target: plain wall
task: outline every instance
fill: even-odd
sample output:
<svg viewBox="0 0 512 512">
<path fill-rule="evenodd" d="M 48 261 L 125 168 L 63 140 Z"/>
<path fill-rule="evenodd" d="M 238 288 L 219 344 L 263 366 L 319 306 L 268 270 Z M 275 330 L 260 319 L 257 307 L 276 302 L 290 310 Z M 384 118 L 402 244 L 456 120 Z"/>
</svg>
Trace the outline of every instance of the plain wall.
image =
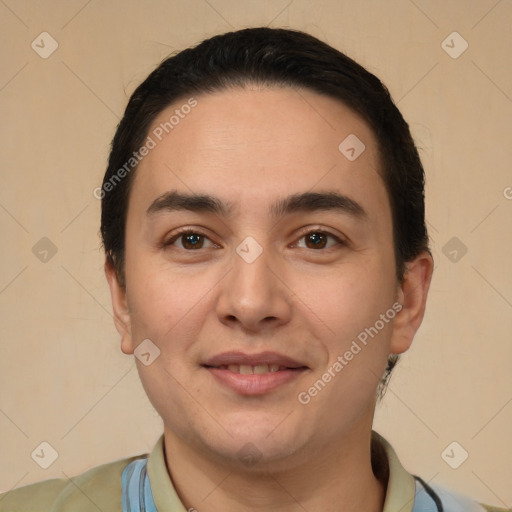
<svg viewBox="0 0 512 512">
<path fill-rule="evenodd" d="M 122 354 L 112 318 L 99 235 L 100 203 L 92 193 L 101 184 L 111 139 L 133 88 L 167 55 L 217 33 L 250 26 L 290 27 L 307 31 L 352 56 L 384 81 L 411 127 L 426 169 L 427 216 L 436 266 L 425 321 L 411 349 L 397 367 L 386 396 L 376 413 L 375 429 L 390 440 L 408 471 L 490 503 L 512 506 L 512 429 L 512 238 L 512 130 L 512 2 L 503 0 L 393 1 L 286 0 L 36 1 L 6 0 L 0 3 L 0 120 L 0 223 L 2 246 L 0 265 L 0 491 L 52 477 L 72 476 L 98 464 L 151 450 L 163 427 L 141 387 L 132 357 Z M 58 459 L 47 469 L 40 468 L 29 455 L 45 440 L 58 451 Z M 461 466 L 453 470 L 440 455 L 455 440 L 470 454 Z M 30 45 L 45 30 L 58 42 L 58 49 L 45 60 Z M 58 251 L 44 263 L 35 255 L 32 247 L 49 249 L 40 238 L 48 237 Z M 441 43 L 456 30 L 469 46 L 457 59 L 452 58 L 465 42 L 456 35 L 447 39 L 450 56 Z"/>
</svg>

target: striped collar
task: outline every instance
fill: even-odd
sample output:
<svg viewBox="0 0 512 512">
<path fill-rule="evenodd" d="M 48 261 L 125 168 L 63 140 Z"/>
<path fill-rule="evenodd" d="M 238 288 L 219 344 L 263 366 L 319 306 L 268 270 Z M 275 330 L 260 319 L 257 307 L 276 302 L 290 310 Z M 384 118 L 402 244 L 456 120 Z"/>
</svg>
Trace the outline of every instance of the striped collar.
<svg viewBox="0 0 512 512">
<path fill-rule="evenodd" d="M 164 443 L 164 437 L 162 433 L 148 459 L 138 459 L 126 467 L 122 477 L 123 491 L 123 512 L 155 512 L 159 510 L 165 510 L 171 512 L 189 512 L 194 509 L 187 510 L 180 500 L 169 476 L 165 460 Z M 414 477 L 404 469 L 391 445 L 381 436 L 372 430 L 372 440 L 377 441 L 384 450 L 387 457 L 389 472 L 387 489 L 383 512 L 412 512 L 415 498 L 416 484 Z"/>
</svg>

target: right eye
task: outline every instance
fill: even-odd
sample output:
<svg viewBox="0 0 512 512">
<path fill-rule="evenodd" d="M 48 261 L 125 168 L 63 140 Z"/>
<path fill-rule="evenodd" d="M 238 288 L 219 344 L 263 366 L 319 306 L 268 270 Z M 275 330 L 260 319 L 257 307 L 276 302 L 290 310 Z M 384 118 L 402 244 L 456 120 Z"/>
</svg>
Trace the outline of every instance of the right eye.
<svg viewBox="0 0 512 512">
<path fill-rule="evenodd" d="M 205 243 L 209 242 L 213 248 L 215 245 L 207 236 L 194 230 L 189 229 L 185 229 L 175 234 L 168 240 L 163 244 L 164 247 L 175 246 L 179 248 L 184 250 L 191 251 L 197 250 L 205 248 Z"/>
</svg>

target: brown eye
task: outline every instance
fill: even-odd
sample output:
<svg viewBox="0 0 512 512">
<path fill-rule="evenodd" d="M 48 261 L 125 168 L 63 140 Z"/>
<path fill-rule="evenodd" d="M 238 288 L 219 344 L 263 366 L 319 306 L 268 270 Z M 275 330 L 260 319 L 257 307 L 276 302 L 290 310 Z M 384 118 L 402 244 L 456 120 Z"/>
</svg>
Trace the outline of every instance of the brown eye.
<svg viewBox="0 0 512 512">
<path fill-rule="evenodd" d="M 310 248 L 316 249 L 325 247 L 327 243 L 327 235 L 323 233 L 311 233 L 305 236 L 306 246 Z"/>
<path fill-rule="evenodd" d="M 166 247 L 172 246 L 189 251 L 197 250 L 205 248 L 209 243 L 210 247 L 214 245 L 206 236 L 200 233 L 193 231 L 182 231 L 174 236 L 168 241 L 164 243 L 165 248 Z"/>
<path fill-rule="evenodd" d="M 297 245 L 298 247 L 311 249 L 315 250 L 329 248 L 335 245 L 344 243 L 341 240 L 335 236 L 325 232 L 319 231 L 312 231 L 304 235 L 303 235 Z"/>
<path fill-rule="evenodd" d="M 182 246 L 186 249 L 193 249 L 191 250 L 202 248 L 204 241 L 204 237 L 196 233 L 190 233 L 181 235 Z"/>
</svg>

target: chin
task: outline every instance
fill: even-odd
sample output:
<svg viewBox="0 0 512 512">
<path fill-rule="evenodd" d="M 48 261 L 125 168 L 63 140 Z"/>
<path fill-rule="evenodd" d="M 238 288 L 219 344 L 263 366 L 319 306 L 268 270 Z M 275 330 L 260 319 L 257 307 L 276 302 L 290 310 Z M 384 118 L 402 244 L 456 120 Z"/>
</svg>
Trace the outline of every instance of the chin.
<svg viewBox="0 0 512 512">
<path fill-rule="evenodd" d="M 292 443 L 285 445 L 279 440 L 271 440 L 264 437 L 259 439 L 252 439 L 248 438 L 243 440 L 231 441 L 228 446 L 225 445 L 217 447 L 216 453 L 231 464 L 238 467 L 242 470 L 257 472 L 279 471 L 295 464 L 292 460 L 296 460 L 297 450 L 297 445 Z"/>
<path fill-rule="evenodd" d="M 230 434 L 223 435 L 221 439 L 209 439 L 210 447 L 220 455 L 241 467 L 254 470 L 263 469 L 271 463 L 273 468 L 281 461 L 284 466 L 288 465 L 291 458 L 295 458 L 301 447 L 307 444 L 307 435 L 305 431 L 298 428 L 290 429 L 290 425 L 284 425 L 283 417 L 275 418 L 263 418 L 248 414 L 244 421 L 241 417 L 236 424 L 230 424 L 226 430 Z"/>
<path fill-rule="evenodd" d="M 277 438 L 291 436 L 290 425 L 287 421 L 288 414 L 269 411 L 253 410 L 255 411 L 239 411 L 229 414 L 222 415 L 224 419 L 222 423 L 229 435 L 238 442 L 242 441 L 247 442 L 251 441 L 254 442 L 258 441 L 262 443 L 267 442 L 273 437 Z"/>
</svg>

